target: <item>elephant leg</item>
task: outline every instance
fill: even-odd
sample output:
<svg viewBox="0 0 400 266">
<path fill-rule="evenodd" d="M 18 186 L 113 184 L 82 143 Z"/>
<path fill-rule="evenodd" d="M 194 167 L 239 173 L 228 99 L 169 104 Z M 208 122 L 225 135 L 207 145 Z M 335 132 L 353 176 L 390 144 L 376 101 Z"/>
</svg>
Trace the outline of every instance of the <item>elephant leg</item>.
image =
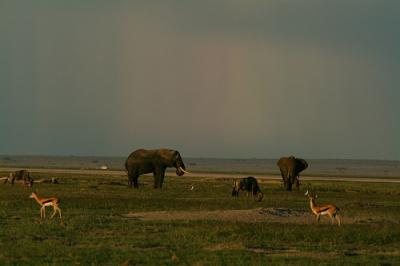
<svg viewBox="0 0 400 266">
<path fill-rule="evenodd" d="M 132 180 L 133 182 L 134 189 L 135 188 L 139 188 L 138 180 L 139 176 L 138 175 L 134 175 Z"/>
<path fill-rule="evenodd" d="M 165 169 L 162 169 L 159 175 L 158 182 L 159 180 L 159 185 L 158 183 L 159 188 L 163 188 L 162 187 L 164 181 L 165 175 Z"/>
<path fill-rule="evenodd" d="M 133 180 L 131 176 L 131 175 L 128 174 L 128 187 L 132 188 Z"/>
<path fill-rule="evenodd" d="M 133 185 L 134 188 L 136 188 L 140 187 L 138 185 L 138 181 L 139 175 L 135 172 L 137 171 L 130 170 L 132 171 L 128 171 L 128 185 L 131 189 Z"/>
<path fill-rule="evenodd" d="M 292 182 L 289 177 L 286 183 L 286 189 L 287 191 L 291 191 L 292 189 Z"/>
<path fill-rule="evenodd" d="M 154 188 L 162 188 L 163 183 L 165 175 L 165 172 L 166 168 L 164 167 L 157 167 L 156 171 L 153 173 L 154 177 Z"/>
<path fill-rule="evenodd" d="M 153 173 L 154 181 L 154 185 L 153 186 L 154 188 L 158 188 L 159 181 L 159 177 L 157 173 L 155 172 Z"/>
<path fill-rule="evenodd" d="M 132 174 L 130 170 L 127 170 L 128 183 L 128 187 L 132 188 L 133 179 L 132 178 Z"/>
<path fill-rule="evenodd" d="M 296 176 L 295 181 L 296 190 L 299 191 L 300 187 L 299 176 Z"/>
<path fill-rule="evenodd" d="M 159 179 L 159 188 L 163 188 L 162 187 L 164 181 L 165 173 L 162 173 Z"/>
<path fill-rule="evenodd" d="M 286 186 L 287 181 L 286 183 L 286 178 L 284 173 L 282 169 L 280 169 L 281 174 L 284 185 L 285 189 L 287 185 Z"/>
</svg>

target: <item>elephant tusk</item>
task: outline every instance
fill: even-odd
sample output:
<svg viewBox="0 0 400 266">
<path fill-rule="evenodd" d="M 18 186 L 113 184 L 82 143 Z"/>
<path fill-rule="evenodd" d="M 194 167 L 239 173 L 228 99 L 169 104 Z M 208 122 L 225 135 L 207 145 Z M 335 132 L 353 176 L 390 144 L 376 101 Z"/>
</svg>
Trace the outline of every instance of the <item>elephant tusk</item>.
<svg viewBox="0 0 400 266">
<path fill-rule="evenodd" d="M 180 170 L 185 173 L 187 174 L 191 174 L 191 173 L 185 170 L 181 167 L 179 167 L 179 171 Z"/>
</svg>

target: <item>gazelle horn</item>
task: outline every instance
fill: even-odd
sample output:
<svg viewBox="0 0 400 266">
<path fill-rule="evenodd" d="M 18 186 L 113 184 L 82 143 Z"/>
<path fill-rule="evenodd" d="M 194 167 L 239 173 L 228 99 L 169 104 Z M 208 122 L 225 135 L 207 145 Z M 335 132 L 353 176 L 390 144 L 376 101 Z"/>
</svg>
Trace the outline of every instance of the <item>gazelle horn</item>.
<svg viewBox="0 0 400 266">
<path fill-rule="evenodd" d="M 180 166 L 179 169 L 180 170 L 185 173 L 188 174 L 189 174 L 191 173 L 185 170 Z"/>
</svg>

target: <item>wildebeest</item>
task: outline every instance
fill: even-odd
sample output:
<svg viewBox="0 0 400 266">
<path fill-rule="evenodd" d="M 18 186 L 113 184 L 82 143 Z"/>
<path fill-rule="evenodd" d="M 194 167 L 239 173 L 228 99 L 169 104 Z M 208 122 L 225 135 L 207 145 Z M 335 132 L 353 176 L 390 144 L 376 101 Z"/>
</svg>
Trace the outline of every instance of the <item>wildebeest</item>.
<svg viewBox="0 0 400 266">
<path fill-rule="evenodd" d="M 22 180 L 24 184 L 30 187 L 32 187 L 33 183 L 33 180 L 31 176 L 30 175 L 29 171 L 25 170 L 19 170 L 9 174 L 8 178 L 5 179 L 4 183 L 5 185 L 8 181 L 9 182 L 13 185 L 16 179 L 17 180 Z"/>
<path fill-rule="evenodd" d="M 232 192 L 232 196 L 239 196 L 239 192 L 240 190 L 247 191 L 247 196 L 249 192 L 252 192 L 255 201 L 261 201 L 263 198 L 263 194 L 259 186 L 256 178 L 250 176 L 245 178 L 235 180 L 234 185 Z"/>
</svg>

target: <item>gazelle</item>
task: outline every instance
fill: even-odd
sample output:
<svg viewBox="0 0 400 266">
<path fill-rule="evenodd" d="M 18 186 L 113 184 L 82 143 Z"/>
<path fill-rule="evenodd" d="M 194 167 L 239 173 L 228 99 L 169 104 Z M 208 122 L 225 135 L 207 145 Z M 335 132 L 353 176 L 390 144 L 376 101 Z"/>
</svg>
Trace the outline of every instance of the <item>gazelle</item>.
<svg viewBox="0 0 400 266">
<path fill-rule="evenodd" d="M 336 206 L 331 204 L 318 206 L 315 201 L 317 197 L 317 195 L 311 195 L 311 193 L 307 190 L 308 191 L 304 194 L 310 199 L 310 207 L 312 211 L 316 216 L 316 222 L 318 223 L 321 215 L 328 215 L 331 219 L 332 225 L 334 222 L 334 217 L 337 221 L 337 223 L 340 227 L 340 218 L 338 214 L 339 210 Z"/>
<path fill-rule="evenodd" d="M 42 198 L 38 197 L 36 193 L 34 192 L 33 191 L 29 198 L 32 198 L 36 200 L 41 206 L 40 212 L 41 218 L 45 218 L 45 207 L 50 206 L 52 206 L 54 211 L 51 217 L 52 219 L 58 211 L 60 219 L 61 217 L 61 211 L 58 205 L 60 201 L 58 198 L 54 197 L 46 198 Z"/>
</svg>

